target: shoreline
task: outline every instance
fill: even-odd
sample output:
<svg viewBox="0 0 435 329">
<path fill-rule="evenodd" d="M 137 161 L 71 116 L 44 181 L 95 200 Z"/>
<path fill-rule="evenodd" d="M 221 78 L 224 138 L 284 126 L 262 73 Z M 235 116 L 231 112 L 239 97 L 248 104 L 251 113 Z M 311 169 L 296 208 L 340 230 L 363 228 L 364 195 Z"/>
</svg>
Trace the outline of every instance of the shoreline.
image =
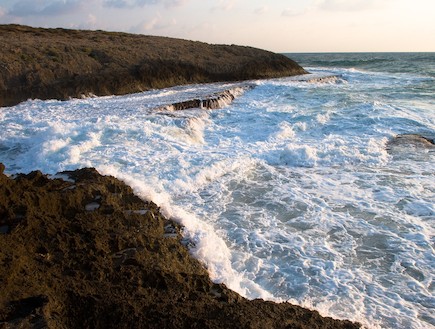
<svg viewBox="0 0 435 329">
<path fill-rule="evenodd" d="M 152 202 L 142 200 L 134 194 L 131 188 L 112 176 L 101 176 L 93 167 L 61 173 L 51 178 L 38 171 L 16 175 L 12 178 L 3 174 L 4 166 L 0 164 L 0 211 L 1 217 L 0 230 L 1 266 L 0 279 L 5 284 L 0 304 L 0 324 L 13 327 L 20 326 L 56 328 L 93 327 L 181 328 L 187 326 L 211 328 L 239 327 L 244 328 L 360 328 L 358 324 L 348 321 L 322 317 L 317 312 L 287 303 L 277 303 L 260 300 L 247 300 L 224 285 L 213 283 L 203 265 L 191 256 L 182 238 L 180 225 L 162 216 L 157 206 Z"/>
<path fill-rule="evenodd" d="M 196 83 L 245 81 L 255 79 L 273 78 L 298 75 L 307 73 L 301 66 L 286 56 L 255 48 L 235 45 L 216 45 L 173 38 L 99 31 L 36 28 L 19 25 L 0 25 L 0 41 L 2 48 L 0 55 L 0 107 L 15 105 L 28 99 L 55 99 L 64 100 L 89 95 L 105 96 L 110 95 L 122 95 L 149 90 Z"/>
</svg>

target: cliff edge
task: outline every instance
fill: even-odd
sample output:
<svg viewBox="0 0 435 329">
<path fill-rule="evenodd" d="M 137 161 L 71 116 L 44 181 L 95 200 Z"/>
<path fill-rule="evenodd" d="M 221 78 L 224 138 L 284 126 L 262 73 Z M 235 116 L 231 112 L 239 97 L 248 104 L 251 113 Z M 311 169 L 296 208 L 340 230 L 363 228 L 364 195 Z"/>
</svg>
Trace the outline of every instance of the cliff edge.
<svg viewBox="0 0 435 329">
<path fill-rule="evenodd" d="M 4 166 L 0 162 L 0 328 L 251 328 L 358 328 L 358 324 L 321 317 L 319 313 L 286 303 L 279 304 L 260 300 L 247 300 L 223 285 L 211 282 L 207 272 L 199 262 L 190 256 L 183 242 L 179 225 L 161 215 L 158 207 L 137 197 L 129 186 L 111 176 L 102 176 L 94 169 L 83 169 L 64 173 L 50 178 L 38 171 L 25 175 L 20 174 L 12 178 L 3 174 Z"/>
<path fill-rule="evenodd" d="M 30 98 L 49 99 L 65 99 L 90 95 L 99 95 L 124 94 L 184 84 L 271 78 L 303 74 L 308 73 L 295 62 L 285 56 L 254 48 L 232 45 L 215 45 L 172 38 L 112 32 L 57 29 L 46 29 L 17 25 L 0 25 L 0 43 L 2 47 L 0 54 L 0 106 L 11 106 Z"/>
</svg>

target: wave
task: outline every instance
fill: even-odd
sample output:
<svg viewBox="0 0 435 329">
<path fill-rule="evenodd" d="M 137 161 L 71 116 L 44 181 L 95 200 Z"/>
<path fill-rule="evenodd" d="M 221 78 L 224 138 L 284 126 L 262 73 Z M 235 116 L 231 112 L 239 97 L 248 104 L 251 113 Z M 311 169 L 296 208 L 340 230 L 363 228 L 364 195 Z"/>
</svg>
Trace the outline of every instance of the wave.
<svg viewBox="0 0 435 329">
<path fill-rule="evenodd" d="M 413 73 L 428 77 L 435 77 L 435 67 L 433 64 L 435 60 L 435 53 L 324 53 L 308 53 L 304 54 L 285 54 L 300 63 L 304 67 L 314 67 L 337 68 L 347 69 L 352 68 L 360 70 L 360 69 L 375 72 L 404 73 Z"/>
</svg>

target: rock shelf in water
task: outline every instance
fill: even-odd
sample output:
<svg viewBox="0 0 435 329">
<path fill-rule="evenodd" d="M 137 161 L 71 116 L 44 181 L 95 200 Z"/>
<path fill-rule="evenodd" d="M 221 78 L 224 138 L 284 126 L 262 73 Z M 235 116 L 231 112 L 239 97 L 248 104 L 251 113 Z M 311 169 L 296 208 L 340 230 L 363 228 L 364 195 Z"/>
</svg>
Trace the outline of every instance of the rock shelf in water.
<svg viewBox="0 0 435 329">
<path fill-rule="evenodd" d="M 417 148 L 435 148 L 435 142 L 433 139 L 425 137 L 421 135 L 417 134 L 400 134 L 388 141 L 387 146 L 387 150 L 392 151 L 397 148 L 404 148 L 409 150 L 410 147 Z"/>
<path fill-rule="evenodd" d="M 321 317 L 317 312 L 286 303 L 276 303 L 259 300 L 247 300 L 223 285 L 211 282 L 207 272 L 200 262 L 190 256 L 181 238 L 181 227 L 176 223 L 163 217 L 154 203 L 142 200 L 134 194 L 131 188 L 113 177 L 100 175 L 95 169 L 84 169 L 63 173 L 50 178 L 38 171 L 9 177 L 3 174 L 4 166 L 0 164 L 0 328 L 234 328 L 358 328 L 358 324 Z"/>
<path fill-rule="evenodd" d="M 167 105 L 164 105 L 157 108 L 154 110 L 163 110 L 176 111 L 196 108 L 203 109 L 218 109 L 230 104 L 234 99 L 242 94 L 247 90 L 251 89 L 255 87 L 254 85 L 240 85 L 232 88 L 213 93 L 212 95 L 207 95 L 201 98 L 197 98 L 185 100 Z"/>
</svg>

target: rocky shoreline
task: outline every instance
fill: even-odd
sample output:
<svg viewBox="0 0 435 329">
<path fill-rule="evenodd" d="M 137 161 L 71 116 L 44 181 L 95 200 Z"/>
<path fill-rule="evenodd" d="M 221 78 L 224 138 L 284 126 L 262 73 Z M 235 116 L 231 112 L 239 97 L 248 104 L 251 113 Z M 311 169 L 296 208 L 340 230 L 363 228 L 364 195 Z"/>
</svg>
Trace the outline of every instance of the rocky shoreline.
<svg viewBox="0 0 435 329">
<path fill-rule="evenodd" d="M 111 176 L 103 176 L 91 168 L 62 173 L 50 178 L 38 171 L 9 177 L 3 174 L 4 166 L 0 163 L 0 283 L 2 287 L 0 298 L 0 328 L 359 328 L 358 324 L 321 317 L 319 313 L 286 303 L 276 303 L 259 300 L 247 300 L 223 285 L 211 282 L 207 272 L 200 262 L 190 256 L 181 235 L 182 227 L 161 215 L 156 205 L 138 198 L 129 186 Z"/>
<path fill-rule="evenodd" d="M 234 45 L 215 45 L 179 39 L 111 32 L 58 29 L 46 29 L 17 25 L 0 25 L 0 43 L 2 47 L 0 54 L 0 106 L 11 106 L 28 99 L 61 99 L 76 98 L 91 95 L 119 95 L 185 84 L 272 78 L 298 75 L 307 73 L 303 68 L 286 56 L 254 48 Z"/>
<path fill-rule="evenodd" d="M 138 198 L 129 186 L 113 177 L 100 175 L 95 169 L 87 168 L 63 173 L 50 177 L 38 171 L 10 176 L 4 174 L 5 167 L 0 163 L 0 286 L 0 328 L 359 328 L 360 324 L 323 317 L 317 312 L 290 304 L 246 299 L 221 284 L 213 283 L 203 265 L 190 255 L 179 224 L 162 216 L 156 204 Z M 63 99 L 93 95 L 124 94 L 184 84 L 282 77 L 307 73 L 303 68 L 285 56 L 249 47 L 217 45 L 167 38 L 98 31 L 80 31 L 60 29 L 44 29 L 15 25 L 0 25 L 0 106 L 11 106 L 30 98 L 49 99 Z M 252 87 L 248 83 L 239 87 L 223 90 L 206 96 L 172 103 L 154 110 L 180 110 L 194 107 L 213 109 L 230 102 L 241 92 Z"/>
</svg>

